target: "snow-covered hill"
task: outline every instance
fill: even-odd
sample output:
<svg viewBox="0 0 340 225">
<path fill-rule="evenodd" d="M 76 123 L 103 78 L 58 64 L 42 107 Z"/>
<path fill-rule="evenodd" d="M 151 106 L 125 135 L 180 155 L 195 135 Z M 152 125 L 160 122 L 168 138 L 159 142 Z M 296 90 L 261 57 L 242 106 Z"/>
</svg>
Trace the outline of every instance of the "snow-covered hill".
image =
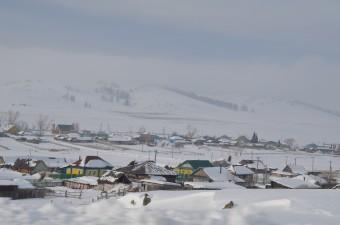
<svg viewBox="0 0 340 225">
<path fill-rule="evenodd" d="M 45 114 L 56 123 L 67 123 L 78 122 L 82 129 L 121 131 L 137 130 L 142 127 L 155 132 L 186 132 L 188 126 L 197 128 L 199 133 L 215 135 L 226 134 L 233 136 L 242 134 L 249 135 L 254 131 L 258 132 L 261 138 L 276 140 L 287 138 L 295 138 L 301 143 L 314 141 L 319 142 L 340 142 L 340 120 L 336 112 L 295 101 L 290 101 L 281 99 L 249 97 L 227 95 L 215 96 L 205 96 L 198 93 L 192 93 L 188 90 L 179 90 L 172 88 L 156 86 L 145 86 L 129 89 L 105 82 L 95 83 L 91 86 L 82 86 L 75 84 L 70 85 L 66 82 L 56 83 L 41 81 L 21 81 L 13 83 L 4 84 L 0 86 L 0 112 L 3 116 L 7 110 L 20 111 L 21 119 L 33 124 L 39 114 Z M 224 107 L 226 103 L 237 108 Z"/>
</svg>

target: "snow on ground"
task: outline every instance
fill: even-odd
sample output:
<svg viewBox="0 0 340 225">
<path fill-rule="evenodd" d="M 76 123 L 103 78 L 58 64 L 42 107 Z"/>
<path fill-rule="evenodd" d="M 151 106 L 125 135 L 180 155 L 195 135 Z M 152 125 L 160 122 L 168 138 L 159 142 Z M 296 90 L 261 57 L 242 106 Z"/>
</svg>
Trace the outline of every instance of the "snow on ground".
<svg viewBox="0 0 340 225">
<path fill-rule="evenodd" d="M 244 190 L 233 189 L 235 190 L 211 191 L 183 191 L 179 192 L 167 191 L 151 192 L 152 201 L 147 207 L 142 206 L 143 194 L 139 193 L 128 195 L 120 199 L 101 200 L 92 204 L 78 205 L 68 204 L 67 201 L 46 199 L 37 199 L 13 201 L 6 199 L 0 199 L 0 205 L 6 205 L 6 207 L 0 207 L 0 214 L 3 224 L 19 225 L 34 224 L 38 225 L 47 223 L 52 225 L 75 224 L 94 224 L 98 225 L 105 224 L 151 224 L 173 225 L 177 224 L 192 225 L 196 224 L 231 225 L 274 225 L 293 224 L 300 225 L 304 224 L 317 225 L 323 224 L 336 225 L 340 223 L 339 204 L 340 191 L 335 190 Z M 222 209 L 229 201 L 233 201 L 236 206 L 231 209 Z M 133 199 L 135 204 L 130 204 Z"/>
<path fill-rule="evenodd" d="M 111 145 L 107 148 L 103 148 L 99 145 L 95 144 L 86 146 L 78 144 L 56 141 L 51 138 L 45 138 L 51 143 L 43 143 L 44 147 L 38 147 L 42 144 L 37 145 L 18 142 L 10 138 L 0 138 L 0 145 L 7 148 L 0 148 L 0 155 L 13 161 L 15 157 L 22 156 L 20 157 L 31 155 L 32 157 L 39 156 L 65 158 L 69 163 L 87 155 L 98 155 L 110 163 L 115 167 L 125 166 L 130 162 L 134 160 L 140 161 L 147 160 L 154 160 L 155 154 L 155 150 L 157 150 L 157 163 L 164 166 L 166 165 L 175 166 L 187 159 L 207 159 L 211 161 L 222 159 L 227 159 L 230 155 L 232 158 L 232 162 L 236 164 L 243 159 L 261 159 L 267 167 L 282 169 L 285 167 L 286 163 L 291 164 L 297 163 L 299 165 L 303 166 L 308 170 L 328 170 L 332 161 L 332 170 L 340 170 L 340 157 L 323 154 L 274 150 L 264 150 L 242 149 L 232 148 L 234 149 L 225 149 L 218 147 L 197 147 L 193 145 L 187 145 L 183 148 L 179 149 L 173 149 L 169 147 L 153 147 L 137 145 L 129 145 L 125 146 Z"/>
</svg>

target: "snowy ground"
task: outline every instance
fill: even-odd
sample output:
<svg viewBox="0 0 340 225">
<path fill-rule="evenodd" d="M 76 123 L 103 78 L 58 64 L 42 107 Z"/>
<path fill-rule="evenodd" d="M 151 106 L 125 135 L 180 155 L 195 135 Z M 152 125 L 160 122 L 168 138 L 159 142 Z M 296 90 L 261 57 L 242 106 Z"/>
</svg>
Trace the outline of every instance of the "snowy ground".
<svg viewBox="0 0 340 225">
<path fill-rule="evenodd" d="M 339 204 L 340 190 L 226 190 L 219 191 L 165 192 L 167 191 L 152 192 L 152 202 L 146 207 L 141 206 L 142 194 L 130 194 L 120 199 L 101 200 L 92 204 L 76 205 L 60 200 L 56 201 L 43 199 L 13 201 L 5 199 L 0 199 L 0 214 L 3 224 L 19 225 L 34 224 L 85 224 L 162 224 L 166 225 L 183 224 L 213 224 L 248 225 L 268 225 L 291 224 L 298 225 L 303 224 L 318 225 L 323 224 L 336 225 L 340 223 Z M 231 200 L 237 205 L 232 209 L 221 209 Z M 130 200 L 135 200 L 136 204 L 132 205 Z"/>
<path fill-rule="evenodd" d="M 10 138 L 0 138 L 0 156 L 13 159 L 18 156 L 49 156 L 68 159 L 67 161 L 77 160 L 80 156 L 93 155 L 97 155 L 103 158 L 117 167 L 125 165 L 134 160 L 154 160 L 155 150 L 157 150 L 157 164 L 175 166 L 187 159 L 207 159 L 212 161 L 222 159 L 226 159 L 232 155 L 232 162 L 237 163 L 243 159 L 261 159 L 267 167 L 282 169 L 288 163 L 296 163 L 303 166 L 308 170 L 328 170 L 332 161 L 332 170 L 340 170 L 340 157 L 322 154 L 299 152 L 289 152 L 278 150 L 263 150 L 241 149 L 234 148 L 230 149 L 225 149 L 218 147 L 211 147 L 205 146 L 201 147 L 197 147 L 193 145 L 188 145 L 180 149 L 176 149 L 169 147 L 151 147 L 143 145 L 134 145 L 130 146 L 95 144 L 78 144 L 56 141 L 51 138 L 45 138 L 50 143 L 35 144 L 31 144 L 20 142 Z"/>
<path fill-rule="evenodd" d="M 84 193 L 88 197 L 83 200 L 59 198 L 54 198 L 12 201 L 8 199 L 0 199 L 0 214 L 3 224 L 68 224 L 185 224 L 231 224 L 235 225 L 258 224 L 264 225 L 287 224 L 340 224 L 340 204 L 338 200 L 340 196 L 340 190 L 233 190 L 219 191 L 167 191 L 151 192 L 152 200 L 150 205 L 142 208 L 143 193 L 130 194 L 120 199 L 113 198 L 108 200 L 93 201 L 98 193 Z M 78 159 L 79 156 L 98 155 L 110 162 L 115 166 L 123 166 L 133 160 L 141 160 L 154 159 L 154 152 L 157 148 L 157 162 L 162 165 L 170 165 L 175 166 L 186 159 L 207 159 L 212 160 L 226 158 L 231 154 L 234 164 L 243 159 L 254 159 L 258 157 L 268 166 L 282 169 L 286 162 L 293 163 L 295 159 L 299 165 L 303 165 L 310 170 L 314 161 L 314 170 L 324 169 L 328 170 L 330 160 L 334 170 L 340 170 L 340 158 L 326 155 L 266 150 L 256 150 L 224 149 L 216 147 L 206 147 L 186 146 L 182 149 L 177 150 L 170 148 L 140 146 L 104 146 L 100 144 L 81 145 L 55 141 L 51 138 L 45 138 L 49 142 L 37 145 L 18 142 L 10 138 L 0 138 L 0 155 L 5 158 L 12 158 L 16 156 L 50 156 L 66 158 L 70 161 Z M 236 208 L 223 210 L 223 206 L 231 200 L 236 204 Z M 130 204 L 133 199 L 137 203 L 134 205 Z"/>
</svg>

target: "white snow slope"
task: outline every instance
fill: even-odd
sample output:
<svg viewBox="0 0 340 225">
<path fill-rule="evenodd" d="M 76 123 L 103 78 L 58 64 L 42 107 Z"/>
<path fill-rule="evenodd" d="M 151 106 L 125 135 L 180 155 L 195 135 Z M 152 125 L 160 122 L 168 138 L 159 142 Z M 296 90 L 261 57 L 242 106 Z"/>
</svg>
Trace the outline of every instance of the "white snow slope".
<svg viewBox="0 0 340 225">
<path fill-rule="evenodd" d="M 316 142 L 323 142 L 340 143 L 340 121 L 338 116 L 285 100 L 276 100 L 269 97 L 265 99 L 263 98 L 231 96 L 213 96 L 217 99 L 235 103 L 240 107 L 244 105 L 248 105 L 248 111 L 235 111 L 202 102 L 160 87 L 146 86 L 130 90 L 131 99 L 129 107 L 122 103 L 103 101 L 101 93 L 95 92 L 96 88 L 106 86 L 102 84 L 95 84 L 91 87 L 71 87 L 67 84 L 38 81 L 23 81 L 19 82 L 0 85 L 0 115 L 4 116 L 8 110 L 21 111 L 21 119 L 33 124 L 37 120 L 38 114 L 45 114 L 56 123 L 67 123 L 78 122 L 81 129 L 120 131 L 135 131 L 142 127 L 150 131 L 162 133 L 163 132 L 170 133 L 174 131 L 185 133 L 189 125 L 197 129 L 200 135 L 217 135 L 226 134 L 231 136 L 244 135 L 250 136 L 253 131 L 258 131 L 260 138 L 276 140 L 287 138 L 296 138 L 299 143 Z M 68 101 L 62 97 L 67 94 L 75 96 L 75 102 Z M 85 103 L 91 104 L 91 108 L 84 108 Z"/>
<path fill-rule="evenodd" d="M 42 224 L 58 225 L 67 224 L 94 224 L 98 225 L 115 224 L 126 224 L 173 225 L 177 224 L 190 225 L 202 224 L 207 225 L 284 225 L 289 224 L 300 225 L 304 224 L 315 225 L 325 224 L 336 225 L 340 223 L 338 199 L 340 195 L 339 190 L 295 190 L 242 190 L 237 190 L 189 192 L 151 192 L 152 202 L 146 207 L 142 206 L 142 194 L 130 194 L 118 200 L 114 199 L 104 200 L 88 205 L 75 205 L 69 200 L 43 200 L 37 199 L 33 200 L 15 201 L 0 198 L 0 205 L 7 207 L 0 207 L 0 214 L 3 224 L 19 225 Z M 232 209 L 222 209 L 226 203 L 232 200 L 236 206 Z M 132 199 L 137 204 L 131 205 Z"/>
</svg>

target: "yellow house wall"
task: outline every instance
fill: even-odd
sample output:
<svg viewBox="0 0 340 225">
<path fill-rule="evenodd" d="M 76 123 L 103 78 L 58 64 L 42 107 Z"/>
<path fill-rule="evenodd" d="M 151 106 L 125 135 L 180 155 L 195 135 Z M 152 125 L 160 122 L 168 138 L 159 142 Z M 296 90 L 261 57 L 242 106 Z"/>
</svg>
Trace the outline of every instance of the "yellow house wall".
<svg viewBox="0 0 340 225">
<path fill-rule="evenodd" d="M 184 168 L 176 168 L 175 171 L 177 174 L 187 175 L 191 175 L 193 173 L 192 169 Z"/>
<path fill-rule="evenodd" d="M 72 168 L 67 168 L 66 170 L 66 174 L 71 175 L 71 174 L 74 175 L 83 175 L 83 169 L 78 168 L 74 168 L 70 169 Z"/>
</svg>

